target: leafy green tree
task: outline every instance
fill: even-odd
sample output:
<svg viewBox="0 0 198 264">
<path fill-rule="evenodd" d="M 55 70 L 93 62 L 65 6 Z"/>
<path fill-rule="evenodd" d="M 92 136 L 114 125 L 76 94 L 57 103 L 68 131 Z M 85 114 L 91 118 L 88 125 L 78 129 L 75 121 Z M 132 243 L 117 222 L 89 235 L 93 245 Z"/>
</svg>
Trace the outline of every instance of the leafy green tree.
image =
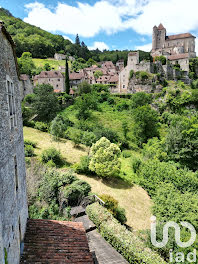
<svg viewBox="0 0 198 264">
<path fill-rule="evenodd" d="M 103 76 L 103 72 L 99 70 L 96 70 L 94 74 L 95 79 L 97 79 L 101 76 Z"/>
<path fill-rule="evenodd" d="M 198 118 L 196 117 L 189 118 L 187 117 L 183 117 L 172 121 L 167 134 L 165 142 L 166 150 L 170 159 L 180 163 L 185 166 L 186 166 L 191 169 L 196 170 L 197 170 L 198 164 Z"/>
<path fill-rule="evenodd" d="M 139 93 L 135 93 L 132 97 L 131 100 L 131 104 L 132 108 L 137 108 L 137 107 L 149 104 L 152 102 L 152 95 L 150 94 L 148 94 L 144 92 L 137 92 Z"/>
<path fill-rule="evenodd" d="M 36 67 L 32 59 L 32 56 L 30 52 L 24 52 L 21 57 L 21 58 L 18 59 L 19 70 L 21 74 L 23 74 L 32 75 L 32 71 L 36 69 Z"/>
<path fill-rule="evenodd" d="M 81 119 L 85 120 L 90 117 L 92 109 L 93 110 L 98 110 L 98 103 L 96 95 L 93 93 L 89 94 L 84 94 L 76 99 L 75 104 L 78 110 L 77 116 L 79 119 L 83 118 Z"/>
<path fill-rule="evenodd" d="M 121 163 L 119 159 L 121 152 L 119 148 L 116 144 L 110 142 L 107 138 L 103 137 L 91 146 L 90 157 L 89 169 L 94 172 L 98 175 L 105 178 L 119 175 L 121 167 Z"/>
<path fill-rule="evenodd" d="M 80 95 L 84 94 L 88 94 L 91 93 L 92 89 L 91 90 L 91 85 L 86 81 L 81 82 L 78 86 L 78 94 Z"/>
<path fill-rule="evenodd" d="M 70 86 L 69 73 L 68 60 L 66 56 L 65 74 L 65 86 L 66 92 L 69 96 L 70 92 Z"/>
<path fill-rule="evenodd" d="M 52 134 L 55 139 L 62 138 L 60 137 L 64 138 L 65 134 L 66 131 L 68 127 L 72 125 L 72 122 L 66 117 L 62 115 L 57 115 L 53 120 L 51 123 L 51 125 L 50 130 L 51 136 Z"/>
<path fill-rule="evenodd" d="M 143 105 L 145 106 L 141 106 L 133 110 L 134 126 L 134 134 L 140 146 L 144 143 L 147 142 L 148 139 L 154 137 L 159 136 L 159 132 L 158 129 L 159 125 L 158 122 L 159 120 L 157 112 L 154 110 L 148 105 Z"/>
<path fill-rule="evenodd" d="M 48 84 L 41 84 L 43 85 L 38 85 L 34 90 L 35 95 L 33 105 L 34 112 L 38 115 L 38 119 L 42 121 L 49 121 L 53 119 L 56 115 L 60 108 L 57 96 L 56 95 L 52 86 Z"/>
<path fill-rule="evenodd" d="M 45 71 L 50 71 L 51 69 L 51 67 L 49 63 L 45 63 L 44 68 Z"/>
</svg>

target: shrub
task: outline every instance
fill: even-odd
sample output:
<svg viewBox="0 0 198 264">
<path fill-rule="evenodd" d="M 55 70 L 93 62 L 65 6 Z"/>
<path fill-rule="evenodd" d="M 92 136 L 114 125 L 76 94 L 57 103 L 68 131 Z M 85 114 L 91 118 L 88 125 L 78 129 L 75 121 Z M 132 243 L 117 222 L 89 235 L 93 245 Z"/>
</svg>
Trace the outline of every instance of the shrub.
<svg viewBox="0 0 198 264">
<path fill-rule="evenodd" d="M 39 130 L 43 132 L 48 132 L 48 125 L 46 123 L 42 122 L 36 122 L 34 128 Z"/>
<path fill-rule="evenodd" d="M 132 264 L 138 264 L 142 263 L 149 264 L 155 264 L 166 263 L 159 255 L 152 251 L 144 248 L 146 247 L 143 242 L 131 232 L 129 231 L 122 225 L 104 208 L 97 203 L 93 203 L 95 204 L 90 205 L 85 209 L 90 219 L 94 222 L 98 229 L 100 233 L 118 252 L 122 254 L 127 261 Z"/>
<path fill-rule="evenodd" d="M 128 150 L 124 150 L 123 152 L 122 150 L 122 155 L 124 158 L 128 158 L 131 157 L 131 152 Z"/>
<path fill-rule="evenodd" d="M 61 166 L 63 163 L 63 161 L 60 151 L 59 151 L 56 149 L 52 147 L 47 149 L 42 152 L 42 156 L 41 156 L 43 164 L 44 163 L 48 163 L 49 161 L 53 161 L 57 166 Z"/>
<path fill-rule="evenodd" d="M 92 174 L 92 173 L 89 168 L 89 164 L 90 160 L 89 156 L 84 156 L 80 158 L 80 163 L 75 165 L 75 171 L 78 173 L 82 173 L 87 175 Z"/>
<path fill-rule="evenodd" d="M 69 126 L 71 126 L 74 124 L 66 117 L 61 115 L 57 115 L 54 119 L 51 124 L 50 130 L 51 136 L 52 134 L 55 139 L 60 138 L 65 136 L 65 132 Z"/>
<path fill-rule="evenodd" d="M 25 157 L 33 157 L 34 155 L 34 150 L 33 146 L 29 145 L 26 144 L 25 147 Z"/>
<path fill-rule="evenodd" d="M 161 65 L 166 65 L 166 57 L 162 55 L 161 56 L 157 56 L 155 57 L 155 61 L 159 61 L 163 64 Z"/>
<path fill-rule="evenodd" d="M 125 103 L 127 102 L 123 102 L 118 104 L 117 105 L 116 107 L 118 111 L 122 111 L 130 109 L 129 108 L 129 104 Z"/>
<path fill-rule="evenodd" d="M 96 136 L 97 141 L 98 140 L 103 137 L 107 138 L 107 139 L 113 143 L 119 142 L 118 141 L 119 138 L 116 132 L 109 128 L 99 126 L 97 127 L 93 130 L 93 131 Z"/>
<path fill-rule="evenodd" d="M 98 175 L 102 177 L 106 177 L 115 176 L 119 174 L 120 172 L 121 164 L 119 158 L 121 152 L 119 148 L 116 144 L 111 143 L 107 138 L 103 137 L 93 145 L 92 145 L 90 153 L 90 158 L 89 169 L 94 172 Z"/>
<path fill-rule="evenodd" d="M 146 105 L 151 103 L 152 101 L 152 96 L 153 95 L 149 94 L 143 92 L 139 92 L 137 93 L 133 95 L 132 94 L 131 103 L 131 107 L 133 108 L 137 108 L 137 107 Z"/>
<path fill-rule="evenodd" d="M 87 146 L 91 147 L 94 142 L 95 144 L 96 140 L 96 135 L 92 132 L 84 131 L 86 132 L 83 132 L 81 140 L 81 143 L 86 145 Z"/>
<path fill-rule="evenodd" d="M 61 191 L 60 196 L 61 201 L 59 201 L 67 206 L 75 206 L 79 204 L 82 200 L 82 199 L 88 195 L 91 190 L 91 186 L 86 182 L 81 180 L 77 180 L 70 185 L 62 188 Z"/>
<path fill-rule="evenodd" d="M 25 146 L 28 145 L 33 146 L 31 147 L 36 148 L 37 145 L 38 144 L 33 141 L 29 140 L 24 140 L 24 144 Z"/>
<path fill-rule="evenodd" d="M 76 146 L 77 146 L 81 143 L 82 137 L 83 132 L 79 129 L 77 129 L 73 127 L 68 127 L 67 131 L 65 133 L 65 138 L 67 138 L 73 141 L 75 145 Z"/>
<path fill-rule="evenodd" d="M 130 70 L 129 76 L 129 80 L 132 79 L 133 75 L 134 75 L 134 71 L 132 70 Z"/>
</svg>

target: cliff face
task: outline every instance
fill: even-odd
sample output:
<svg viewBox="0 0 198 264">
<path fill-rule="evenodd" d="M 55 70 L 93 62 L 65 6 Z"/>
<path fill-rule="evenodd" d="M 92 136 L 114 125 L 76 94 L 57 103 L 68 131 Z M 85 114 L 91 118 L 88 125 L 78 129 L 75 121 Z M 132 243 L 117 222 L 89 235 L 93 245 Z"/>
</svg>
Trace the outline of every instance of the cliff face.
<svg viewBox="0 0 198 264">
<path fill-rule="evenodd" d="M 130 79 L 128 87 L 128 92 L 131 93 L 144 92 L 148 93 L 152 93 L 156 92 L 156 93 L 160 92 L 163 88 L 163 87 L 160 83 L 160 82 L 164 81 L 161 79 L 159 83 L 157 76 L 155 76 L 151 78 L 145 79 L 141 79 L 140 77 L 136 77 L 135 75 Z"/>
</svg>

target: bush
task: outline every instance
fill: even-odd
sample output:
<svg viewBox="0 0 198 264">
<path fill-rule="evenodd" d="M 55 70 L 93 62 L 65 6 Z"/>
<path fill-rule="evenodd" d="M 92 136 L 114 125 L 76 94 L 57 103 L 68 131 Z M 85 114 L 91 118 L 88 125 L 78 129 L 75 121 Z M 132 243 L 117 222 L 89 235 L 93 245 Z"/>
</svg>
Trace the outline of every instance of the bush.
<svg viewBox="0 0 198 264">
<path fill-rule="evenodd" d="M 115 218 L 122 224 L 126 223 L 127 220 L 125 210 L 122 208 L 118 206 L 118 201 L 111 196 L 109 195 L 103 194 L 105 195 L 101 195 L 100 198 L 105 202 L 105 206 L 108 210 L 111 214 L 112 213 Z"/>
<path fill-rule="evenodd" d="M 55 139 L 60 138 L 65 136 L 65 133 L 68 127 L 73 125 L 73 123 L 66 117 L 61 115 L 57 115 L 54 119 L 51 124 L 50 130 L 51 136 L 52 134 Z"/>
<path fill-rule="evenodd" d="M 38 144 L 30 140 L 24 140 L 24 144 L 25 146 L 28 145 L 33 146 L 31 147 L 36 148 L 37 145 Z"/>
<path fill-rule="evenodd" d="M 48 163 L 49 161 L 53 161 L 53 163 L 54 163 L 58 166 L 59 166 L 63 165 L 63 159 L 61 155 L 60 151 L 59 151 L 56 149 L 52 147 L 47 149 L 42 152 L 42 156 L 41 156 L 43 164 L 44 163 Z"/>
<path fill-rule="evenodd" d="M 39 130 L 43 132 L 48 132 L 48 125 L 46 123 L 42 122 L 36 122 L 34 128 Z"/>
<path fill-rule="evenodd" d="M 153 95 L 149 94 L 143 92 L 139 92 L 137 93 L 133 95 L 132 94 L 131 103 L 131 107 L 133 108 L 137 108 L 137 107 L 146 105 L 151 103 L 152 101 L 152 96 Z"/>
<path fill-rule="evenodd" d="M 150 250 L 146 249 L 144 243 L 137 237 L 133 233 L 129 231 L 122 225 L 104 208 L 97 203 L 93 203 L 95 204 L 90 205 L 85 209 L 90 219 L 94 222 L 98 229 L 100 233 L 118 252 L 122 254 L 122 255 L 129 263 L 134 264 L 138 264 L 142 263 L 149 264 L 155 264 L 166 263 L 159 255 L 154 252 Z"/>
<path fill-rule="evenodd" d="M 61 201 L 60 202 L 66 206 L 74 206 L 78 205 L 82 201 L 84 197 L 88 196 L 88 195 L 91 190 L 91 186 L 86 182 L 81 180 L 77 180 L 70 185 L 62 188 L 61 191 L 60 196 Z"/>
<path fill-rule="evenodd" d="M 84 131 L 86 132 L 83 132 L 81 140 L 81 143 L 86 145 L 87 146 L 91 147 L 93 143 L 95 143 L 97 139 L 96 140 L 96 135 L 92 132 Z"/>
<path fill-rule="evenodd" d="M 80 158 L 80 163 L 75 165 L 75 171 L 78 173 L 82 173 L 87 175 L 92 174 L 92 173 L 89 168 L 89 164 L 90 160 L 89 156 L 84 156 Z"/>
<path fill-rule="evenodd" d="M 113 143 L 119 142 L 118 141 L 119 138 L 116 132 L 109 128 L 98 126 L 100 127 L 96 127 L 93 131 L 96 136 L 96 140 L 100 140 L 100 138 L 104 137 L 106 138 Z"/>
<path fill-rule="evenodd" d="M 25 147 L 25 157 L 33 157 L 34 155 L 34 150 L 33 146 L 29 145 L 26 144 Z"/>
<path fill-rule="evenodd" d="M 122 155 L 124 158 L 128 158 L 131 157 L 131 152 L 128 150 L 124 150 L 123 152 L 122 150 Z"/>
<path fill-rule="evenodd" d="M 132 70 L 130 70 L 129 76 L 129 80 L 132 79 L 133 75 L 134 75 L 134 71 Z"/>
<path fill-rule="evenodd" d="M 129 109 L 129 105 L 125 102 L 124 102 L 117 104 L 117 106 L 116 107 L 118 111 L 122 111 L 127 110 Z"/>
</svg>

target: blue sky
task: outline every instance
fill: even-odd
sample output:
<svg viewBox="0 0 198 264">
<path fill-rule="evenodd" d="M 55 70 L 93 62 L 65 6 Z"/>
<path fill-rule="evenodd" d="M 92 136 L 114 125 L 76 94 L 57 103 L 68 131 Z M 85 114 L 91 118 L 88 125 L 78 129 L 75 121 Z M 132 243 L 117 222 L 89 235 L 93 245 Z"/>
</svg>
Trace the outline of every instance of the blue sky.
<svg viewBox="0 0 198 264">
<path fill-rule="evenodd" d="M 198 15 L 197 17 L 198 4 L 198 0 L 106 0 L 58 0 L 7 0 L 0 0 L 0 6 L 6 8 L 15 16 L 20 18 L 29 23 L 40 27 L 50 32 L 59 34 L 74 41 L 77 32 L 81 38 L 89 48 L 110 49 L 110 50 L 117 49 L 121 50 L 128 49 L 134 50 L 139 48 L 147 51 L 151 49 L 152 33 L 152 27 L 162 22 L 167 29 L 167 34 L 173 34 L 190 32 L 198 37 Z"/>
</svg>

